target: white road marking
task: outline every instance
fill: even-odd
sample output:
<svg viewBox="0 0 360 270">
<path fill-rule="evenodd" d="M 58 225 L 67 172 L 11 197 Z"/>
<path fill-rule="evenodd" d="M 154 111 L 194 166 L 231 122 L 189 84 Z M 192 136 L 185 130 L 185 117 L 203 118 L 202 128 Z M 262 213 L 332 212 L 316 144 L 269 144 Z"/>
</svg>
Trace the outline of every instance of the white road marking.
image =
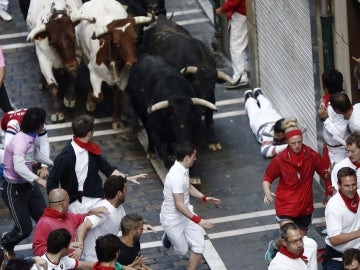
<svg viewBox="0 0 360 270">
<path fill-rule="evenodd" d="M 214 233 L 207 234 L 208 239 L 216 239 L 241 235 L 254 233 L 275 230 L 279 229 L 278 223 L 270 224 L 245 228 Z M 228 222 L 232 222 L 242 220 L 247 220 L 251 218 L 258 218 L 271 215 L 275 215 L 275 209 L 260 211 L 249 213 L 244 214 L 221 217 L 208 220 L 215 224 L 219 224 Z M 141 248 L 150 248 L 162 246 L 161 241 L 153 241 L 149 242 L 141 243 Z M 23 250 L 27 250 L 32 248 L 32 243 L 27 244 L 16 245 L 15 249 L 16 251 Z M 325 223 L 325 217 L 313 218 L 312 224 L 318 224 Z M 163 230 L 162 226 L 155 226 L 154 228 L 157 233 L 162 232 Z M 321 203 L 315 203 L 314 206 L 316 208 L 324 208 L 325 206 Z M 151 232 L 143 232 L 146 233 L 153 233 Z"/>
<path fill-rule="evenodd" d="M 28 34 L 28 32 L 18 32 L 20 33 L 6 34 L 0 35 L 0 40 L 5 39 L 15 38 L 22 37 L 26 37 Z"/>
</svg>

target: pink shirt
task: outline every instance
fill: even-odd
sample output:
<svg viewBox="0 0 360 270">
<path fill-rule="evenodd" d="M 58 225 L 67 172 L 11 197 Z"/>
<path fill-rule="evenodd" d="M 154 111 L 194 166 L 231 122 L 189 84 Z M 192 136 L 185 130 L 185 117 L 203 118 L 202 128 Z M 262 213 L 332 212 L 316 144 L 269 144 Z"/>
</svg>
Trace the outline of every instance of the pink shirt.
<svg viewBox="0 0 360 270">
<path fill-rule="evenodd" d="M 13 182 L 17 182 L 22 183 L 28 181 L 32 182 L 33 179 L 22 179 L 22 177 L 15 172 L 13 159 L 14 155 L 20 155 L 24 156 L 26 166 L 28 167 L 31 172 L 32 168 L 32 161 L 34 160 L 35 142 L 35 138 L 20 131 L 20 132 L 16 134 L 8 145 L 6 146 L 4 160 L 4 177 L 9 180 Z"/>
</svg>

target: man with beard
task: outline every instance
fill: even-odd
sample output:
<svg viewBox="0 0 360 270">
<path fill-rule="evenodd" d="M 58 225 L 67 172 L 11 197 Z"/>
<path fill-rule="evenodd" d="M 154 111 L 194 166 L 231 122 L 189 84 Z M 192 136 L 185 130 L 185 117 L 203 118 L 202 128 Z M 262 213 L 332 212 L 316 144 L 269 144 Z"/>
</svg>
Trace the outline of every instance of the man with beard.
<svg viewBox="0 0 360 270">
<path fill-rule="evenodd" d="M 85 261 L 91 261 L 96 262 L 97 258 L 94 246 L 96 239 L 100 236 L 111 234 L 117 235 L 119 230 L 119 226 L 122 219 L 126 214 L 122 204 L 125 201 L 127 188 L 126 185 L 126 179 L 120 176 L 111 176 L 105 181 L 104 186 L 105 200 L 101 200 L 97 205 L 106 207 L 110 214 L 100 217 L 96 215 L 87 216 L 82 224 L 78 228 L 76 237 L 76 241 L 83 247 L 82 258 Z M 81 249 L 80 252 L 73 258 L 79 259 L 81 255 Z"/>
</svg>

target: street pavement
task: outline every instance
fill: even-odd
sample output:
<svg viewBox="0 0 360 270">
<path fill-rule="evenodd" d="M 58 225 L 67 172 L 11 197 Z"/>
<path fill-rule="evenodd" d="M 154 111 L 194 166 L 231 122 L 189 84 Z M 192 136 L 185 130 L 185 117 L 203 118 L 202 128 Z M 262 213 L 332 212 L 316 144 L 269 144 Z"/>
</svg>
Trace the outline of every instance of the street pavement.
<svg viewBox="0 0 360 270">
<path fill-rule="evenodd" d="M 203 182 L 198 188 L 209 196 L 216 196 L 222 200 L 222 205 L 218 207 L 192 200 L 195 209 L 199 215 L 214 222 L 216 227 L 206 232 L 207 250 L 199 269 L 232 270 L 267 269 L 263 258 L 268 242 L 278 236 L 278 226 L 275 220 L 273 205 L 268 206 L 263 204 L 262 180 L 263 173 L 269 161 L 261 156 L 260 149 L 248 125 L 248 119 L 244 110 L 243 93 L 247 89 L 227 90 L 224 85 L 217 84 L 216 89 L 217 105 L 220 111 L 215 114 L 215 131 L 223 147 L 223 151 L 215 152 L 208 150 L 204 139 L 199 147 L 197 165 Z M 128 213 L 135 212 L 141 214 L 149 224 L 156 226 L 158 233 L 145 233 L 142 237 L 142 254 L 150 258 L 150 266 L 154 269 L 186 269 L 187 259 L 176 256 L 172 250 L 165 250 L 161 244 L 162 229 L 158 218 L 162 199 L 162 183 L 161 179 L 166 172 L 158 160 L 151 163 L 147 160 L 142 146 L 137 137 L 125 129 L 118 132 L 111 131 L 111 91 L 106 90 L 106 103 L 99 106 L 93 114 L 97 120 L 95 141 L 101 145 L 105 156 L 121 170 L 129 174 L 148 173 L 147 178 L 141 181 L 141 186 L 129 183 L 127 197 L 124 206 Z M 38 90 L 41 79 L 34 46 L 25 42 L 27 29 L 19 10 L 17 1 L 10 1 L 9 11 L 15 18 L 9 23 L 0 21 L 0 44 L 3 48 L 7 64 L 6 84 L 12 101 L 18 108 L 33 106 L 43 107 L 50 113 L 51 101 L 48 90 Z M 196 37 L 210 45 L 214 31 L 211 21 L 206 14 L 211 14 L 208 4 L 203 12 L 200 3 L 208 1 L 204 0 L 166 1 L 167 12 L 174 12 L 173 20 L 181 24 Z M 82 76 L 77 83 L 79 97 L 76 108 L 72 110 L 65 109 L 65 123 L 52 125 L 48 116 L 48 125 L 51 144 L 51 158 L 55 157 L 71 137 L 71 131 L 69 123 L 74 116 L 86 112 L 84 103 L 86 90 L 89 86 L 86 68 L 82 67 Z M 308 233 L 317 241 L 320 247 L 324 245 L 323 237 L 319 232 L 324 226 L 324 209 L 321 203 L 322 190 L 319 184 L 314 185 L 316 209 L 314 215 L 314 225 Z M 13 222 L 4 204 L 0 200 L 0 233 L 10 229 Z M 231 75 L 231 67 L 228 60 L 223 55 L 216 53 L 217 67 Z M 31 236 L 17 247 L 17 254 L 21 256 L 31 255 Z M 266 96 L 266 86 L 261 87 Z"/>
</svg>

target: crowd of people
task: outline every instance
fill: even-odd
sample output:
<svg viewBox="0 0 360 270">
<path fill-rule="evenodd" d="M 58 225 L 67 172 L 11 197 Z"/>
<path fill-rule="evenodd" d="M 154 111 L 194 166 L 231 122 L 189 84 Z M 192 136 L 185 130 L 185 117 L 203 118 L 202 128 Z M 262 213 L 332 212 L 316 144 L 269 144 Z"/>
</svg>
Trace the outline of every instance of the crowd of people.
<svg viewBox="0 0 360 270">
<path fill-rule="evenodd" d="M 50 157 L 50 148 L 45 122 L 47 113 L 41 108 L 33 107 L 16 110 L 8 97 L 4 81 L 6 72 L 4 57 L 0 47 L 0 107 L 4 112 L 1 122 L 4 149 L 0 151 L 0 162 L 3 166 L 3 184 L 2 197 L 14 221 L 13 229 L 1 235 L 0 269 L 87 269 L 151 269 L 146 258 L 140 254 L 140 239 L 143 231 L 154 230 L 138 213 L 127 214 L 123 206 L 127 192 L 127 180 L 137 184 L 146 174 L 129 176 L 111 164 L 103 155 L 100 146 L 93 142 L 94 118 L 87 114 L 76 117 L 72 122 L 73 137 L 53 161 Z M 272 159 L 265 170 L 262 185 L 265 205 L 274 202 L 277 222 L 280 228 L 279 238 L 270 241 L 264 258 L 270 270 L 291 269 L 318 269 L 318 243 L 307 235 L 313 216 L 313 185 L 316 172 L 324 182 L 324 195 L 326 228 L 325 247 L 322 259 L 323 270 L 344 269 L 360 269 L 360 215 L 359 207 L 360 161 L 360 105 L 351 103 L 350 99 L 343 89 L 343 75 L 336 69 L 324 71 L 322 78 L 324 95 L 321 99 L 318 114 L 323 126 L 323 155 L 303 143 L 303 129 L 295 117 L 282 117 L 273 107 L 260 88 L 244 91 L 245 109 L 249 119 L 250 127 L 260 146 L 262 156 Z M 188 270 L 196 270 L 205 250 L 204 229 L 212 229 L 213 223 L 197 215 L 189 200 L 191 196 L 205 203 L 220 204 L 220 199 L 207 196 L 190 183 L 189 170 L 196 160 L 197 150 L 193 144 L 185 142 L 178 145 L 175 153 L 176 161 L 167 174 L 164 184 L 160 221 L 164 231 L 162 242 L 166 249 L 173 247 L 176 254 L 183 256 L 188 255 Z M 229 90 L 248 84 L 246 6 L 244 0 L 228 0 L 215 11 L 218 16 L 226 13 L 229 24 L 231 53 L 233 73 L 233 83 L 226 86 Z M 33 258 L 27 259 L 17 259 L 13 248 L 33 232 Z M 0 19 L 11 22 L 12 16 L 6 12 L 8 0 L 0 0 Z M 41 192 L 41 188 L 46 189 L 48 196 L 47 204 Z M 276 191 L 272 192 L 272 185 L 277 181 Z M 107 177 L 104 182 L 100 176 L 99 172 Z M 23 5 L 28 5 L 29 1 L 19 1 Z"/>
<path fill-rule="evenodd" d="M 343 90 L 343 76 L 338 70 L 332 69 L 324 72 L 322 76 L 323 89 L 325 94 L 320 102 L 318 114 L 323 126 L 324 150 L 322 156 L 314 150 L 303 143 L 303 132 L 295 118 L 282 118 L 265 97 L 261 89 L 248 90 L 244 92 L 245 108 L 249 118 L 250 127 L 261 147 L 261 152 L 264 157 L 273 157 L 266 168 L 263 179 L 264 203 L 268 204 L 274 201 L 276 216 L 280 229 L 280 237 L 269 242 L 265 257 L 269 269 L 318 269 L 317 252 L 318 243 L 306 235 L 311 225 L 314 208 L 313 201 L 313 185 L 315 171 L 324 181 L 324 195 L 326 228 L 325 248 L 321 258 L 323 270 L 344 269 L 358 269 L 346 267 L 350 265 L 357 265 L 356 254 L 360 247 L 360 228 L 358 212 L 359 196 L 360 138 L 360 118 L 357 114 L 359 109 L 359 104 L 352 105 L 348 96 Z M 271 191 L 271 185 L 277 180 L 276 192 Z"/>
</svg>

